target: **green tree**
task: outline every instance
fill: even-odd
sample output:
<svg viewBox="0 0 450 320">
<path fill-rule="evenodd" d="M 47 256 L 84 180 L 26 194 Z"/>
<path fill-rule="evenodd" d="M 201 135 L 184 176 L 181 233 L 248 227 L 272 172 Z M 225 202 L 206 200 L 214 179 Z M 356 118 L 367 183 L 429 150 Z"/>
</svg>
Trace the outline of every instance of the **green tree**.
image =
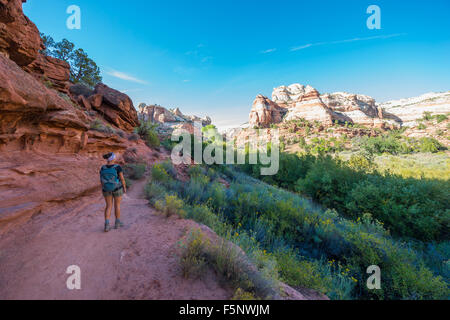
<svg viewBox="0 0 450 320">
<path fill-rule="evenodd" d="M 66 39 L 56 43 L 51 37 L 41 33 L 41 37 L 46 48 L 40 52 L 44 54 L 68 62 L 71 68 L 70 77 L 70 81 L 74 83 L 80 83 L 92 88 L 98 83 L 102 81 L 102 78 L 100 74 L 100 70 L 96 63 L 92 60 L 84 50 L 80 48 L 75 50 L 75 45 Z"/>
<path fill-rule="evenodd" d="M 53 38 L 42 33 L 40 33 L 45 49 L 40 51 L 41 53 L 45 55 L 50 56 L 52 55 L 52 48 L 54 48 L 55 44 L 55 42 Z"/>
<path fill-rule="evenodd" d="M 82 49 L 78 49 L 72 54 L 71 67 L 71 71 L 70 80 L 74 83 L 82 83 L 90 87 L 94 87 L 97 83 L 101 82 L 100 69 L 93 60 L 89 58 L 86 52 Z"/>
<path fill-rule="evenodd" d="M 54 57 L 59 59 L 70 63 L 71 58 L 72 59 L 73 55 L 73 51 L 75 47 L 75 45 L 66 39 L 64 39 L 60 42 L 56 43 L 54 47 L 53 54 Z"/>
</svg>

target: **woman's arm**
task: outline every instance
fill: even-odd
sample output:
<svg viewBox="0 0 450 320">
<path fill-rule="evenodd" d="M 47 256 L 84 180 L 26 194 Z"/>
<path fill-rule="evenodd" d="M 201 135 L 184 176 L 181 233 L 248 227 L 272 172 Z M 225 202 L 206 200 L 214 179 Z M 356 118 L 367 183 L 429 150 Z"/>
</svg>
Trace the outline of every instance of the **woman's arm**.
<svg viewBox="0 0 450 320">
<path fill-rule="evenodd" d="M 127 192 L 127 188 L 125 179 L 123 173 L 124 172 L 120 172 L 119 175 L 119 177 L 122 183 L 124 192 L 126 193 Z"/>
</svg>

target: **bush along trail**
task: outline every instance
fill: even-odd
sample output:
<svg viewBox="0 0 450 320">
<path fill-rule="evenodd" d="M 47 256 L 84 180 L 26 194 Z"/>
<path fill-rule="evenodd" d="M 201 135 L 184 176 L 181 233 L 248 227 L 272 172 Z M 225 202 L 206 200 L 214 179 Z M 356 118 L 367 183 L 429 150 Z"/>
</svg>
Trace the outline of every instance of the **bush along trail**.
<svg viewBox="0 0 450 320">
<path fill-rule="evenodd" d="M 263 279 L 254 280 L 248 291 L 264 292 L 268 282 L 280 280 L 297 289 L 304 288 L 314 289 L 325 294 L 332 299 L 448 299 L 448 268 L 445 263 L 445 257 L 448 253 L 445 242 L 438 244 L 430 244 L 425 248 L 420 243 L 410 242 L 393 238 L 380 223 L 368 216 L 363 216 L 354 221 L 340 216 L 336 210 L 323 209 L 305 198 L 254 179 L 232 167 L 220 166 L 207 167 L 195 166 L 186 169 L 187 178 L 183 182 L 176 179 L 178 175 L 170 162 L 153 166 L 153 180 L 146 188 L 147 196 L 156 208 L 165 208 L 168 215 L 176 213 L 203 223 L 212 228 L 216 233 L 240 246 L 264 275 Z M 370 290 L 366 284 L 368 279 L 367 268 L 373 265 L 379 266 L 382 272 L 382 286 L 380 290 Z"/>
</svg>

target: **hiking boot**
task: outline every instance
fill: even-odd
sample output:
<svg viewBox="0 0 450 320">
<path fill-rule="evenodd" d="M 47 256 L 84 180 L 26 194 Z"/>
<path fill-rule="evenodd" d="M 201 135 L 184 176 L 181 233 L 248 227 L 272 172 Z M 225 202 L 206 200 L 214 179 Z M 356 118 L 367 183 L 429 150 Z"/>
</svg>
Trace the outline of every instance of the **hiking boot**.
<svg viewBox="0 0 450 320">
<path fill-rule="evenodd" d="M 124 225 L 120 220 L 116 220 L 115 225 L 115 229 L 118 229 L 124 227 Z"/>
<path fill-rule="evenodd" d="M 110 225 L 108 224 L 110 223 L 106 224 L 105 225 L 104 232 L 106 233 L 110 231 L 111 229 Z"/>
</svg>

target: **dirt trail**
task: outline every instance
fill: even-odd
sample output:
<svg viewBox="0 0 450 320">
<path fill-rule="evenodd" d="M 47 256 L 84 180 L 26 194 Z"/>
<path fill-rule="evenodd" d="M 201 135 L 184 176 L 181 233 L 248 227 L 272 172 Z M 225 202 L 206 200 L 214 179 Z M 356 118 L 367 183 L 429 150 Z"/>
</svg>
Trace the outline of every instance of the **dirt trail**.
<svg viewBox="0 0 450 320">
<path fill-rule="evenodd" d="M 105 234 L 103 230 L 104 216 L 103 218 L 104 202 L 101 193 L 83 201 L 84 205 L 76 209 L 63 207 L 54 215 L 41 214 L 35 217 L 21 228 L 5 235 L 0 240 L 0 299 L 194 299 L 230 299 L 231 291 L 218 285 L 217 276 L 211 271 L 201 280 L 186 280 L 181 276 L 175 250 L 178 242 L 188 230 L 196 226 L 194 222 L 173 218 L 167 219 L 157 215 L 149 206 L 143 195 L 145 180 L 135 183 L 124 197 L 122 207 L 122 219 L 126 226 L 122 229 Z M 68 290 L 66 284 L 69 276 L 66 272 L 67 266 L 76 265 L 81 268 L 81 290 Z"/>
</svg>

